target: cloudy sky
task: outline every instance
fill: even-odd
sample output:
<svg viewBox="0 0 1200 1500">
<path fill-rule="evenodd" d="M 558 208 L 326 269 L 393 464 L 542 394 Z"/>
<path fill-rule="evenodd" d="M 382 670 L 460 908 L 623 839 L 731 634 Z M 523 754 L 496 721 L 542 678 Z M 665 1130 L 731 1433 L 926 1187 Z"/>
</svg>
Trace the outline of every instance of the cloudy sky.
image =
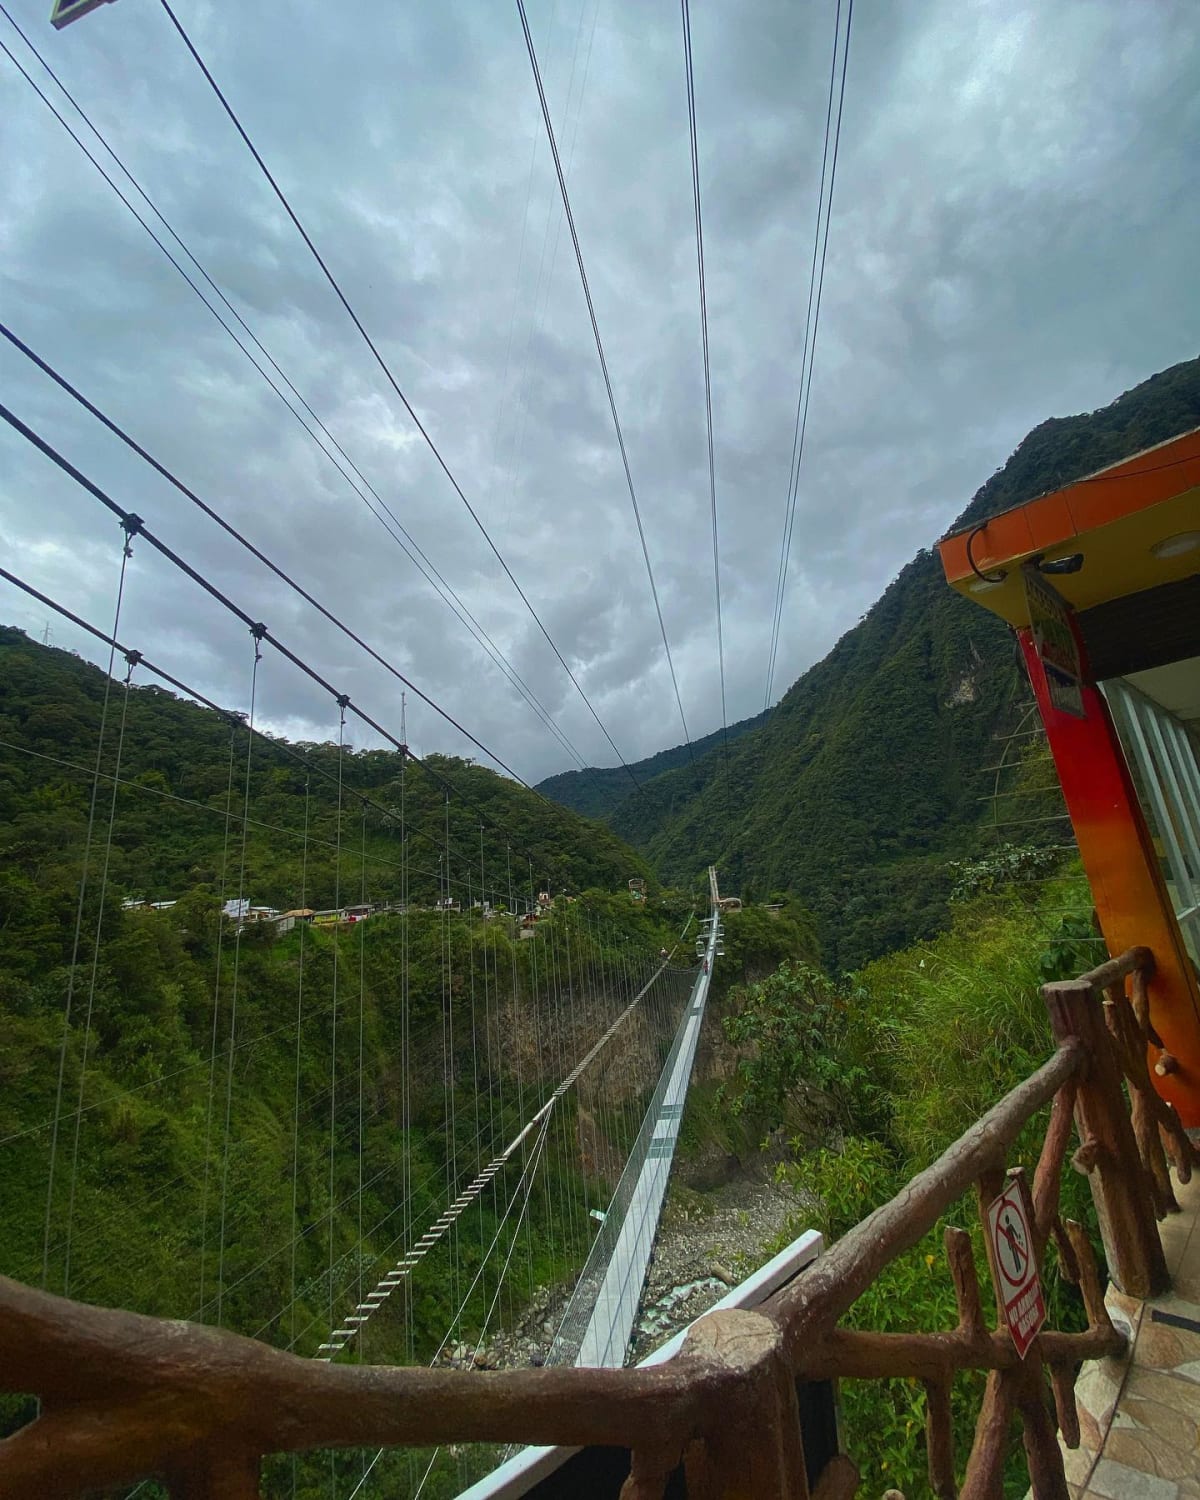
<svg viewBox="0 0 1200 1500">
<path fill-rule="evenodd" d="M 826 653 L 918 547 L 930 544 L 1039 420 L 1103 405 L 1156 370 L 1196 355 L 1200 222 L 1200 12 L 1192 0 L 858 0 L 777 690 Z M 626 759 L 681 741 L 679 720 L 515 4 L 486 0 L 221 5 L 175 0 L 177 10 Z M 4 53 L 0 53 L 0 318 L 406 674 L 531 781 L 574 762 L 141 228 Z M 609 746 L 154 0 L 120 0 L 55 33 L 48 0 L 3 3 L 392 513 L 589 763 L 612 763 Z M 721 722 L 681 17 L 671 0 L 529 0 L 529 15 L 565 165 L 690 731 L 706 734 Z M 761 709 L 800 365 L 834 19 L 834 0 L 695 0 L 692 19 L 706 249 L 729 720 Z M 0 351 L 0 399 L 387 727 L 400 731 L 399 683 L 330 627 L 5 344 Z M 97 624 L 112 624 L 121 534 L 103 509 L 7 427 L 0 434 L 0 550 L 5 564 Z M 221 702 L 246 706 L 252 650 L 246 630 L 142 543 L 135 546 L 119 633 L 124 640 Z M 305 739 L 336 735 L 336 707 L 286 662 L 268 654 L 259 673 L 262 722 Z M 98 658 L 82 634 L 0 582 L 0 620 Z M 409 701 L 409 738 L 420 750 L 466 748 L 431 711 Z M 85 137 L 87 133 L 5 17 L 0 38 Z"/>
</svg>

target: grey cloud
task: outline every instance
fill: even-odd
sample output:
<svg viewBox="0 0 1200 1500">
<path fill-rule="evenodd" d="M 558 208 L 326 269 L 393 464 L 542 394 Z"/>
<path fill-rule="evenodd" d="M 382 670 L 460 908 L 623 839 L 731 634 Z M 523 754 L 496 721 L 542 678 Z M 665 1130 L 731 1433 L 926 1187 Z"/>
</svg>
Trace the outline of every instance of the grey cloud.
<svg viewBox="0 0 1200 1500">
<path fill-rule="evenodd" d="M 777 691 L 829 648 L 919 546 L 930 544 L 1031 426 L 1050 415 L 1100 405 L 1154 370 L 1195 353 L 1200 22 L 1192 5 L 907 3 L 858 10 Z M 619 745 L 630 758 L 678 741 L 678 716 L 514 7 L 476 3 L 331 8 L 310 0 L 287 9 L 181 4 L 182 16 Z M 7 321 L 334 610 L 531 780 L 568 763 L 560 748 L 162 258 L 6 62 L 0 68 L 0 293 Z M 40 0 L 17 0 L 16 15 L 337 438 L 589 761 L 611 761 L 608 746 L 156 6 L 126 1 L 52 34 Z M 530 5 L 690 727 L 703 734 L 719 717 L 707 469 L 681 44 L 676 12 L 622 0 Z M 795 407 L 834 10 L 760 0 L 694 13 L 730 715 L 760 708 Z M 5 348 L 0 353 L 4 399 L 384 723 L 398 729 L 400 684 L 348 644 Z M 15 567 L 98 623 L 111 618 L 119 535 L 109 517 L 10 433 L 0 434 L 0 545 Z M 245 706 L 251 655 L 246 631 L 137 547 L 123 633 L 215 698 Z M 316 739 L 336 732 L 336 709 L 282 662 L 262 668 L 261 711 L 273 725 Z M 431 712 L 409 700 L 410 736 L 426 748 L 466 748 Z M 40 635 L 46 612 L 6 593 L 2 615 Z M 54 640 L 99 653 L 56 623 Z"/>
</svg>

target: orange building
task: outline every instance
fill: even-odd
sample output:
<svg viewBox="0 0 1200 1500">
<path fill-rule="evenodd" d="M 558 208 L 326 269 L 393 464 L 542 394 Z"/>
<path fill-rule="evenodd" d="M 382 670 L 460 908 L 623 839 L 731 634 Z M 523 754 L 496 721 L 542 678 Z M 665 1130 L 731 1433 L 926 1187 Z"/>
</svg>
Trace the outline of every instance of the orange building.
<svg viewBox="0 0 1200 1500">
<path fill-rule="evenodd" d="M 1200 636 L 1200 428 L 942 540 L 938 547 L 948 583 L 971 601 L 996 613 L 1014 628 L 1032 684 L 1110 955 L 1144 944 L 1156 955 L 1150 1015 L 1164 1049 L 1154 1055 L 1160 1092 L 1177 1105 L 1186 1125 L 1200 1126 Z"/>
</svg>

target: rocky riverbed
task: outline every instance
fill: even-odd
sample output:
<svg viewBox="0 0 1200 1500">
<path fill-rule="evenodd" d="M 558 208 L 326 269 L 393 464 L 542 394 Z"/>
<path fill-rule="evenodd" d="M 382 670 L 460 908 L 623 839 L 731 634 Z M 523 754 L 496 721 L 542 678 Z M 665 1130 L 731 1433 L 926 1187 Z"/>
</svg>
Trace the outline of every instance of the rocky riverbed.
<svg viewBox="0 0 1200 1500">
<path fill-rule="evenodd" d="M 793 1233 L 802 1233 L 804 1200 L 796 1192 L 765 1177 L 738 1177 L 709 1192 L 696 1192 L 674 1184 L 669 1194 L 642 1300 L 642 1312 L 635 1330 L 631 1359 L 634 1363 L 713 1306 L 726 1292 L 772 1257 L 775 1242 L 791 1226 Z"/>
<path fill-rule="evenodd" d="M 662 1216 L 629 1360 L 635 1363 L 714 1305 L 726 1292 L 770 1258 L 776 1241 L 787 1229 L 798 1235 L 804 1229 L 804 1199 L 790 1188 L 774 1183 L 767 1174 L 736 1177 L 704 1193 L 673 1183 Z M 495 1330 L 480 1346 L 464 1341 L 449 1343 L 437 1361 L 443 1367 L 491 1369 L 541 1365 L 549 1351 L 557 1321 L 571 1288 L 540 1288 L 515 1327 Z"/>
</svg>

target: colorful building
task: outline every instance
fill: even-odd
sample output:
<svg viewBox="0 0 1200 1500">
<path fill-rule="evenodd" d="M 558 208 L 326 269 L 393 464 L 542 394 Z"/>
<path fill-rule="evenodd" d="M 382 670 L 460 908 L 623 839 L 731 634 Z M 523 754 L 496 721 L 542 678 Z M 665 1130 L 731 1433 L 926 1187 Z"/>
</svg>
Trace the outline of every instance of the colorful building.
<svg viewBox="0 0 1200 1500">
<path fill-rule="evenodd" d="M 1152 1049 L 1156 1084 L 1190 1126 L 1200 1126 L 1200 603 L 1200 428 L 944 539 L 938 546 L 948 583 L 965 597 L 1003 618 L 1014 630 L 1038 705 L 1106 943 L 1112 956 L 1139 945 L 1152 949 L 1157 967 L 1150 985 L 1151 1021 L 1163 1046 Z"/>
</svg>

